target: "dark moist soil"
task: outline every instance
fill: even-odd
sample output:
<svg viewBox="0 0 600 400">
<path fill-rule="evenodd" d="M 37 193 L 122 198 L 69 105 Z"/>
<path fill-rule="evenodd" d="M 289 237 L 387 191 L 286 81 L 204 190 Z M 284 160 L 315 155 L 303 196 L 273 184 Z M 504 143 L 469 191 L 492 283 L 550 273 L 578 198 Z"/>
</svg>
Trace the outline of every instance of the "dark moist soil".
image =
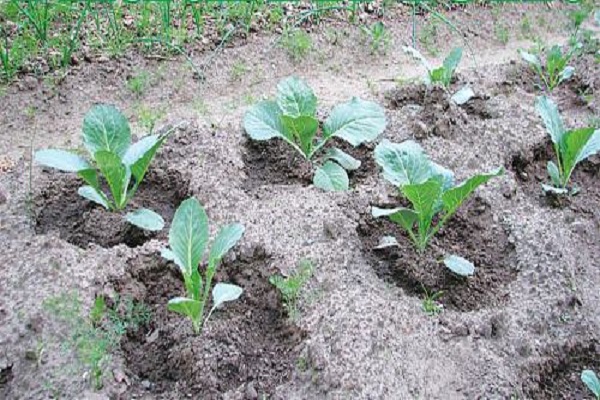
<svg viewBox="0 0 600 400">
<path fill-rule="evenodd" d="M 370 176 L 376 176 L 378 170 L 372 155 L 375 147 L 374 143 L 365 143 L 355 148 L 346 142 L 338 138 L 332 138 L 315 157 L 313 163 L 304 159 L 298 152 L 281 139 L 274 139 L 266 141 L 256 141 L 248 139 L 244 142 L 243 157 L 245 165 L 244 169 L 246 176 L 244 184 L 245 190 L 250 191 L 265 185 L 280 185 L 299 184 L 305 186 L 311 186 L 315 170 L 324 163 L 322 157 L 329 148 L 336 147 L 362 162 L 360 167 L 354 171 L 347 171 L 350 181 L 350 186 L 362 183 Z"/>
<path fill-rule="evenodd" d="M 509 164 L 516 177 L 517 181 L 524 192 L 540 201 L 542 205 L 554 207 L 567 207 L 578 213 L 590 214 L 600 221 L 600 188 L 598 184 L 600 176 L 600 156 L 593 156 L 577 165 L 571 177 L 571 184 L 576 186 L 581 190 L 576 196 L 564 196 L 546 195 L 542 189 L 541 184 L 550 182 L 550 178 L 547 172 L 547 162 L 555 159 L 552 143 L 549 139 L 546 143 L 537 146 L 523 154 L 517 154 L 512 156 Z"/>
<path fill-rule="evenodd" d="M 149 171 L 134 197 L 123 212 L 111 212 L 81 197 L 76 191 L 83 185 L 82 180 L 71 174 L 52 171 L 47 173 L 47 180 L 35 196 L 34 201 L 36 220 L 36 233 L 40 234 L 57 231 L 62 239 L 85 249 L 89 243 L 94 243 L 106 248 L 112 247 L 123 243 L 130 247 L 136 247 L 155 237 L 159 238 L 166 237 L 170 222 L 178 205 L 188 194 L 188 183 L 178 171 L 155 168 Z M 160 232 L 144 231 L 128 223 L 125 219 L 125 213 L 142 207 L 149 208 L 163 217 L 166 227 Z"/>
<path fill-rule="evenodd" d="M 121 345 L 129 370 L 139 378 L 130 389 L 130 394 L 145 392 L 160 394 L 169 398 L 221 399 L 224 393 L 233 390 L 240 390 L 248 398 L 262 398 L 271 394 L 275 387 L 291 379 L 305 333 L 287 320 L 279 293 L 268 281 L 269 276 L 277 272 L 262 250 L 258 249 L 253 254 L 219 266 L 214 282 L 229 282 L 240 286 L 245 290 L 239 300 L 225 304 L 221 309 L 214 312 L 201 335 L 194 335 L 190 321 L 181 315 L 168 311 L 166 306 L 169 299 L 183 294 L 183 280 L 175 265 L 162 260 L 159 254 L 138 257 L 128 264 L 127 275 L 113 284 L 120 296 L 129 296 L 148 305 L 152 311 L 152 319 L 150 325 L 123 338 Z"/>
<path fill-rule="evenodd" d="M 451 100 L 451 96 L 440 86 L 433 86 L 428 88 L 426 84 L 408 84 L 392 90 L 386 94 L 390 109 L 401 109 L 405 107 L 418 106 L 418 110 L 415 117 L 411 119 L 411 129 L 417 139 L 432 136 L 440 136 L 446 138 L 452 137 L 457 129 L 462 129 L 468 122 L 468 117 L 483 119 L 497 118 L 497 113 L 487 103 L 489 96 L 478 94 L 462 106 L 458 106 Z M 450 91 L 456 91 L 465 85 L 460 84 L 451 86 Z"/>
<path fill-rule="evenodd" d="M 363 245 L 363 251 L 367 256 L 379 277 L 404 289 L 408 294 L 422 296 L 425 288 L 429 294 L 440 291 L 444 291 L 440 301 L 446 308 L 461 311 L 468 311 L 500 305 L 508 295 L 505 286 L 515 279 L 517 273 L 514 266 L 515 254 L 513 245 L 509 243 L 508 236 L 501 225 L 494 221 L 489 205 L 479 198 L 475 198 L 464 205 L 442 230 L 431 240 L 426 250 L 420 255 L 405 232 L 396 224 L 385 218 L 373 218 L 370 212 L 362 215 L 357 230 Z M 445 267 L 441 261 L 446 254 L 455 254 L 465 258 L 475 264 L 475 274 L 468 278 L 458 276 Z M 382 236 L 395 236 L 400 246 L 376 249 Z M 394 205 L 377 206 L 386 208 Z"/>
<path fill-rule="evenodd" d="M 527 399 L 538 400 L 593 400 L 593 394 L 581 380 L 581 372 L 586 369 L 592 369 L 597 375 L 600 371 L 600 346 L 597 341 L 582 342 L 573 340 L 573 342 L 560 347 L 556 347 L 549 350 L 538 364 L 528 367 L 523 373 L 529 380 L 522 386 Z"/>
</svg>

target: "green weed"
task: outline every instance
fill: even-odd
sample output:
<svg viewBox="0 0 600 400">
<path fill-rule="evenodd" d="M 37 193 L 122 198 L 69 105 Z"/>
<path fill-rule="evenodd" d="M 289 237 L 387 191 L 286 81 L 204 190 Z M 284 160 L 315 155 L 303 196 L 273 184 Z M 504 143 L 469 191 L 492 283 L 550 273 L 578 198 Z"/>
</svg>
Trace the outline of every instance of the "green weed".
<svg viewBox="0 0 600 400">
<path fill-rule="evenodd" d="M 305 32 L 298 29 L 286 30 L 283 34 L 281 41 L 281 45 L 294 62 L 298 62 L 308 55 L 312 47 L 312 42 L 310 36 Z"/>
<path fill-rule="evenodd" d="M 85 369 L 89 374 L 92 386 L 96 389 L 100 389 L 103 385 L 103 379 L 110 362 L 111 353 L 118 344 L 120 339 L 128 329 L 136 330 L 141 326 L 148 323 L 150 319 L 150 312 L 144 304 L 136 303 L 127 298 L 123 303 L 118 297 L 113 306 L 108 308 L 103 297 L 96 298 L 93 307 L 87 315 L 83 314 L 80 299 L 76 293 L 67 293 L 48 299 L 43 303 L 43 307 L 61 321 L 67 325 L 68 335 L 63 342 L 63 347 L 74 351 Z"/>
<path fill-rule="evenodd" d="M 150 76 L 148 72 L 144 71 L 134 75 L 127 79 L 127 83 L 126 84 L 129 91 L 137 97 L 141 97 L 149 86 Z"/>
<path fill-rule="evenodd" d="M 295 320 L 298 316 L 298 301 L 300 297 L 300 293 L 303 287 L 311 277 L 314 271 L 312 261 L 304 259 L 299 262 L 298 269 L 287 278 L 280 275 L 274 275 L 269 278 L 269 282 L 275 286 L 280 292 L 283 298 L 284 307 L 285 307 L 289 318 Z"/>
</svg>

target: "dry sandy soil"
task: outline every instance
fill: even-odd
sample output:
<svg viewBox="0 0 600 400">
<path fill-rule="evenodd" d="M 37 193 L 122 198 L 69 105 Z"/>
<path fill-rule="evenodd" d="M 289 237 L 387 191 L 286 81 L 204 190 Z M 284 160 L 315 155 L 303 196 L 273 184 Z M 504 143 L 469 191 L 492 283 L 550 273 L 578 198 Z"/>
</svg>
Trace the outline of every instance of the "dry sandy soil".
<svg viewBox="0 0 600 400">
<path fill-rule="evenodd" d="M 507 6 L 499 16 L 513 36 L 505 46 L 495 40 L 490 9 L 468 8 L 447 14 L 462 26 L 475 57 L 465 54 L 453 89 L 469 82 L 478 97 L 465 108 L 451 105 L 444 93 L 428 93 L 416 82 L 397 86 L 393 79 L 411 80 L 424 71 L 400 50 L 409 39 L 409 17 L 400 15 L 387 22 L 393 39 L 386 56 L 372 56 L 367 45 L 361 45 L 359 27 L 333 23 L 312 30 L 313 51 L 297 64 L 292 62 L 271 36 L 257 35 L 222 52 L 207 69 L 205 82 L 197 81 L 183 60 L 155 62 L 132 54 L 123 60 L 81 65 L 57 87 L 41 82 L 32 89 L 12 84 L 1 98 L 0 205 L 0 397 L 10 399 L 83 398 L 204 399 L 591 399 L 578 377 L 584 367 L 600 371 L 600 268 L 599 158 L 583 163 L 573 178 L 584 190 L 570 201 L 555 205 L 542 195 L 539 183 L 546 179 L 547 135 L 534 109 L 534 76 L 522 65 L 516 50 L 533 44 L 516 36 L 523 16 L 547 25 L 535 24 L 532 31 L 547 43 L 563 43 L 566 37 L 564 9 Z M 364 164 L 351 178 L 352 191 L 330 194 L 312 187 L 292 153 L 274 141 L 258 145 L 248 142 L 240 123 L 249 102 L 274 93 L 277 81 L 293 73 L 305 78 L 316 92 L 321 112 L 355 95 L 384 104 L 389 124 L 381 137 L 394 141 L 417 139 L 435 161 L 455 171 L 459 179 L 503 165 L 507 174 L 480 188 L 423 256 L 415 253 L 395 226 L 370 218 L 370 206 L 396 204 L 395 189 L 383 180 L 372 159 L 372 145 L 355 153 Z M 80 126 L 86 110 L 97 103 L 114 103 L 130 116 L 137 136 L 144 133 L 135 118 L 138 102 L 167 110 L 160 124 L 185 122 L 157 156 L 138 202 L 159 210 L 168 222 L 181 199 L 195 195 L 207 209 L 213 234 L 219 225 L 238 220 L 247 228 L 243 238 L 224 263 L 216 279 L 238 283 L 246 289 L 241 301 L 217 312 L 201 337 L 192 336 L 189 322 L 165 310 L 166 299 L 180 294 L 181 280 L 174 268 L 159 257 L 167 231 L 151 237 L 133 231 L 117 218 L 111 218 L 76 196 L 76 178 L 30 166 L 30 148 L 80 148 Z M 75 290 L 88 310 L 95 296 L 120 294 L 145 303 L 153 313 L 150 323 L 126 334 L 112 356 L 101 391 L 90 390 L 89 376 L 72 349 L 63 348 L 70 328 L 42 307 L 45 300 Z M 578 76 L 552 94 L 569 126 L 582 126 L 600 109 L 600 72 L 592 57 L 577 60 Z M 287 320 L 277 292 L 266 281 L 273 272 L 290 273 L 301 259 L 310 259 L 316 268 L 300 302 L 301 315 L 294 323 Z M 436 262 L 440 249 L 451 250 L 474 261 L 478 270 L 472 279 L 460 280 L 446 274 Z M 143 69 L 157 78 L 138 100 L 126 88 L 125 79 Z M 430 317 L 422 311 L 423 288 L 443 291 L 444 312 Z M 437 41 L 442 55 L 462 40 L 441 26 Z M 401 242 L 400 250 L 374 250 L 380 235 L 395 234 Z M 230 71 L 242 60 L 249 69 L 240 76 Z M 593 97 L 587 105 L 580 98 L 585 89 Z M 209 55 L 195 58 L 200 65 Z"/>
</svg>

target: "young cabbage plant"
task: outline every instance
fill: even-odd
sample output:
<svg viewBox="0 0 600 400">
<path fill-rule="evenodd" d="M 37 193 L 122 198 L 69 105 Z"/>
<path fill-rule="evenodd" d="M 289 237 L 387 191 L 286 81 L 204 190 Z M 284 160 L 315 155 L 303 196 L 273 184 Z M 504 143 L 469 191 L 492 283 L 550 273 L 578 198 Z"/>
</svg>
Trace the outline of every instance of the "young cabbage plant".
<svg viewBox="0 0 600 400">
<path fill-rule="evenodd" d="M 427 85 L 440 84 L 447 92 L 449 88 L 454 74 L 462 57 L 462 48 L 454 48 L 443 61 L 443 65 L 436 68 L 432 67 L 427 60 L 419 51 L 412 47 L 406 46 L 402 50 L 417 60 L 425 67 L 427 74 L 425 77 L 425 82 Z M 452 99 L 456 104 L 461 105 L 469 101 L 474 95 L 474 93 L 470 87 L 466 86 L 455 93 L 452 97 Z"/>
<path fill-rule="evenodd" d="M 77 192 L 85 198 L 111 211 L 123 210 L 136 193 L 156 152 L 174 129 L 162 134 L 148 135 L 132 145 L 130 126 L 125 116 L 115 106 L 105 105 L 96 105 L 86 115 L 83 123 L 82 136 L 84 145 L 90 156 L 90 161 L 77 154 L 59 149 L 48 149 L 40 150 L 35 153 L 35 160 L 37 164 L 67 172 L 75 172 L 87 185 L 80 187 Z M 125 216 L 129 222 L 143 229 L 154 231 L 161 230 L 165 224 L 161 216 L 150 210 L 142 208 L 129 213 Z M 107 183 L 110 194 L 103 193 L 100 177 Z"/>
<path fill-rule="evenodd" d="M 600 380 L 597 376 L 595 372 L 591 370 L 584 370 L 581 374 L 581 379 L 582 381 L 594 395 L 596 400 L 600 400 Z"/>
<path fill-rule="evenodd" d="M 580 162 L 600 151 L 600 130 L 593 127 L 582 128 L 567 131 L 559 114 L 556 104 L 551 100 L 544 96 L 539 96 L 536 101 L 536 108 L 545 125 L 547 131 L 552 141 L 556 157 L 556 163 L 550 160 L 547 165 L 547 170 L 552 182 L 552 185 L 541 184 L 544 191 L 548 193 L 561 194 L 576 194 L 579 190 L 576 188 L 569 188 L 569 181 L 575 166 Z"/>
<path fill-rule="evenodd" d="M 169 235 L 169 248 L 163 249 L 162 256 L 173 262 L 179 267 L 184 279 L 186 296 L 173 298 L 168 303 L 168 309 L 191 319 L 195 334 L 199 334 L 213 312 L 225 302 L 233 301 L 239 298 L 243 291 L 239 286 L 225 283 L 217 283 L 212 290 L 212 307 L 204 320 L 204 314 L 216 269 L 221 260 L 230 249 L 234 247 L 243 235 L 244 227 L 240 224 L 236 223 L 225 226 L 219 232 L 213 242 L 208 254 L 207 265 L 203 276 L 199 270 L 199 266 L 202 262 L 209 238 L 208 219 L 203 208 L 195 198 L 189 198 L 181 203 L 174 216 Z"/>
<path fill-rule="evenodd" d="M 578 44 L 563 54 L 561 48 L 557 45 L 553 46 L 547 54 L 545 65 L 542 65 L 542 61 L 538 55 L 533 54 L 520 50 L 520 54 L 523 60 L 530 65 L 539 77 L 547 89 L 551 91 L 560 84 L 573 76 L 575 70 L 574 67 L 567 65 L 575 53 L 582 45 Z"/>
<path fill-rule="evenodd" d="M 244 117 L 244 129 L 253 140 L 281 139 L 288 143 L 306 159 L 311 160 L 331 138 L 336 137 L 343 139 L 355 147 L 365 142 L 373 141 L 382 133 L 386 125 L 386 119 L 383 109 L 375 103 L 355 98 L 334 108 L 321 127 L 316 115 L 317 107 L 317 99 L 311 88 L 303 81 L 296 77 L 289 77 L 278 83 L 276 99 L 261 102 L 251 108 Z M 349 180 L 346 170 L 354 170 L 360 166 L 360 162 L 338 148 L 332 148 L 324 155 L 325 163 L 316 170 L 313 182 L 315 186 L 328 191 L 348 190 Z"/>
<path fill-rule="evenodd" d="M 503 174 L 503 167 L 490 172 L 476 175 L 459 184 L 455 184 L 453 172 L 431 161 L 418 143 L 409 140 L 399 144 L 384 140 L 375 148 L 375 160 L 382 169 L 384 178 L 398 188 L 401 194 L 412 204 L 412 208 L 401 207 L 390 209 L 372 208 L 373 217 L 386 217 L 398 224 L 405 230 L 419 251 L 423 251 L 432 237 L 444 226 L 455 213 L 464 201 L 481 185 L 486 183 L 492 178 Z M 460 256 L 450 255 L 444 259 L 445 265 L 457 274 L 465 276 L 474 274 L 474 265 Z M 393 245 L 387 236 L 387 246 Z"/>
</svg>

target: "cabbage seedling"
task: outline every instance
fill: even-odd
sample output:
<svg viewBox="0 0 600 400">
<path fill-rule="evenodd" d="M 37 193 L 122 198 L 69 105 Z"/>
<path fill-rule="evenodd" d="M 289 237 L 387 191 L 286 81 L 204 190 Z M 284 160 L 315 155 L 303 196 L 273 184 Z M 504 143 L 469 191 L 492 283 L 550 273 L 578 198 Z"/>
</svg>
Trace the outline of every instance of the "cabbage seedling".
<svg viewBox="0 0 600 400">
<path fill-rule="evenodd" d="M 590 370 L 584 370 L 581 374 L 581 379 L 583 382 L 595 396 L 596 400 L 600 400 L 600 381 L 594 371 Z"/>
<path fill-rule="evenodd" d="M 442 66 L 435 68 L 431 66 L 427 60 L 419 51 L 412 47 L 405 46 L 402 50 L 418 61 L 425 67 L 427 74 L 425 77 L 425 82 L 427 85 L 440 84 L 447 92 L 455 72 L 462 57 L 462 48 L 454 48 L 444 60 Z M 455 93 L 451 98 L 456 104 L 461 105 L 465 103 L 475 95 L 471 88 L 467 86 L 465 86 Z"/>
<path fill-rule="evenodd" d="M 317 108 L 317 99 L 312 89 L 303 81 L 296 77 L 289 77 L 278 83 L 276 99 L 261 102 L 251 108 L 244 116 L 244 129 L 253 140 L 268 140 L 274 138 L 282 139 L 290 145 L 307 160 L 311 160 L 332 137 L 338 137 L 348 142 L 355 147 L 365 142 L 373 141 L 382 133 L 386 125 L 386 119 L 383 109 L 375 103 L 356 98 L 334 107 L 329 116 L 320 127 L 316 114 Z M 315 186 L 328 191 L 347 190 L 349 185 L 347 170 L 358 169 L 360 162 L 341 150 L 333 147 L 324 155 L 325 163 L 316 170 L 313 182 Z M 316 137 L 321 130 L 321 138 Z"/>
<path fill-rule="evenodd" d="M 56 149 L 48 149 L 40 150 L 35 153 L 35 160 L 37 164 L 68 172 L 75 172 L 88 184 L 78 189 L 78 193 L 85 198 L 102 206 L 111 211 L 123 210 L 137 191 L 156 152 L 174 129 L 164 134 L 148 135 L 132 145 L 130 127 L 126 118 L 116 107 L 108 105 L 96 105 L 86 115 L 83 123 L 82 136 L 84 145 L 91 157 L 90 161 L 74 153 Z M 126 218 L 131 223 L 143 229 L 154 231 L 162 230 L 164 223 L 162 217 L 148 209 L 139 209 L 127 214 Z M 105 179 L 110 192 L 110 196 L 102 192 L 99 176 Z"/>
<path fill-rule="evenodd" d="M 544 191 L 557 194 L 576 194 L 579 190 L 575 188 L 568 189 L 568 186 L 572 172 L 578 163 L 595 154 L 600 150 L 600 130 L 593 127 L 582 128 L 567 131 L 564 126 L 555 103 L 551 100 L 544 96 L 539 96 L 536 101 L 536 108 L 545 125 L 547 131 L 553 143 L 553 147 L 556 155 L 556 163 L 550 160 L 547 165 L 547 170 L 553 185 L 542 184 Z"/>
<path fill-rule="evenodd" d="M 225 226 L 219 232 L 213 242 L 208 255 L 207 266 L 203 277 L 199 270 L 209 240 L 208 219 L 206 213 L 198 201 L 194 198 L 189 198 L 181 203 L 174 216 L 169 235 L 169 248 L 163 249 L 162 256 L 173 262 L 179 267 L 184 279 L 184 284 L 187 296 L 173 298 L 168 303 L 168 309 L 192 319 L 193 328 L 196 334 L 200 333 L 213 311 L 225 302 L 236 300 L 243 292 L 242 288 L 232 284 L 220 283 L 216 284 L 212 290 L 212 307 L 205 320 L 204 314 L 212 284 L 212 280 L 218 265 L 226 253 L 239 241 L 243 234 L 245 228 L 240 224 L 236 223 Z"/>
<path fill-rule="evenodd" d="M 492 178 L 503 174 L 503 168 L 499 168 L 491 172 L 476 175 L 459 184 L 455 184 L 453 172 L 431 161 L 418 143 L 409 140 L 399 144 L 393 143 L 384 139 L 375 149 L 375 160 L 382 169 L 384 178 L 398 188 L 400 192 L 412 205 L 412 209 L 403 207 L 391 209 L 372 208 L 373 217 L 381 217 L 385 216 L 405 229 L 412 241 L 420 252 L 425 249 L 429 241 L 449 220 L 455 213 L 462 203 L 472 194 L 477 187 L 487 182 Z M 461 257 L 454 255 L 449 255 L 444 260 L 445 265 L 453 271 L 461 275 L 471 275 L 474 271 L 473 264 Z"/>
<path fill-rule="evenodd" d="M 575 51 L 581 47 L 580 43 L 569 51 L 563 54 L 561 50 L 560 46 L 556 45 L 551 48 L 546 57 L 546 62 L 543 67 L 539 56 L 520 50 L 520 54 L 523 60 L 530 65 L 542 81 L 547 89 L 551 91 L 564 81 L 570 79 L 573 75 L 575 70 L 574 67 L 567 65 L 571 59 Z"/>
</svg>

